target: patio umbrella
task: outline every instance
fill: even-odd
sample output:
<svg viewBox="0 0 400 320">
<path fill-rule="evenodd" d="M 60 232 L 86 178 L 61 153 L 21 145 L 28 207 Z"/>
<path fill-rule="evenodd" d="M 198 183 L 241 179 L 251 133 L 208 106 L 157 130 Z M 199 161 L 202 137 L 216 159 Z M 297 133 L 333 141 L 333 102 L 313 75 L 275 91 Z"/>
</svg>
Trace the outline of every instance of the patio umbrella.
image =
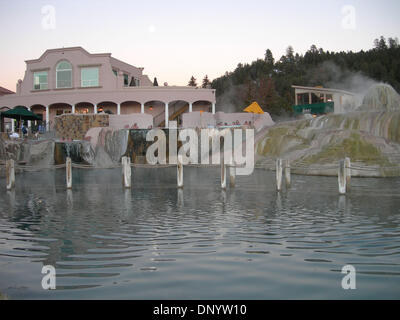
<svg viewBox="0 0 400 320">
<path fill-rule="evenodd" d="M 3 118 L 10 118 L 15 119 L 20 121 L 23 120 L 34 120 L 32 121 L 38 120 L 42 120 L 42 117 L 30 111 L 25 107 L 21 106 L 18 106 L 13 109 L 3 112 L 1 112 L 1 126 L 2 126 L 1 130 L 4 131 L 3 124 Z"/>
<path fill-rule="evenodd" d="M 23 106 L 19 106 L 1 113 L 1 117 L 6 118 L 11 118 L 19 120 L 34 120 L 32 121 L 38 120 L 42 120 L 42 118 L 38 115 L 30 111 L 24 107 Z"/>
</svg>

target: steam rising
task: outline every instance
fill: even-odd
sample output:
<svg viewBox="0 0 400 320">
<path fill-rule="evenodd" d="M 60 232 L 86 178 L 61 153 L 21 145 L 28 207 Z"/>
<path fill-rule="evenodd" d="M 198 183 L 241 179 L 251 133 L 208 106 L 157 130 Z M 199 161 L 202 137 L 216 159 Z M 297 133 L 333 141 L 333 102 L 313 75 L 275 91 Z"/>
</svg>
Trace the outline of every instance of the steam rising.
<svg viewBox="0 0 400 320">
<path fill-rule="evenodd" d="M 366 76 L 360 72 L 356 72 L 345 69 L 343 69 L 331 61 L 326 61 L 319 66 L 316 70 L 312 71 L 313 75 L 312 81 L 314 85 L 323 84 L 324 87 L 348 91 L 353 93 L 356 95 L 355 108 L 361 105 L 365 96 L 370 88 L 383 83 L 370 78 Z"/>
</svg>

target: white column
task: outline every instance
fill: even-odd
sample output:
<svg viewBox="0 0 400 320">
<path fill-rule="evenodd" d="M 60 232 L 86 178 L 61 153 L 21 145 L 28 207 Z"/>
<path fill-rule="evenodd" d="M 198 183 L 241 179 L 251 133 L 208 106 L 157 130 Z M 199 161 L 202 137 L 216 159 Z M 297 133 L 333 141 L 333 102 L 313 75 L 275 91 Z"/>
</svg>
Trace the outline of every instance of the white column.
<svg viewBox="0 0 400 320">
<path fill-rule="evenodd" d="M 66 181 L 67 189 L 72 189 L 72 161 L 70 157 L 67 157 L 66 160 Z"/>
<path fill-rule="evenodd" d="M 94 107 L 94 113 L 97 114 L 97 104 L 95 104 Z"/>
<path fill-rule="evenodd" d="M 309 104 L 312 104 L 312 94 L 310 91 L 309 96 Z"/>
<path fill-rule="evenodd" d="M 183 164 L 182 155 L 180 155 L 178 156 L 177 167 L 177 184 L 178 188 L 183 188 Z"/>
<path fill-rule="evenodd" d="M 345 157 L 345 161 L 346 179 L 346 185 L 347 191 L 349 191 L 351 186 L 351 159 L 347 157 L 346 159 Z"/>
<path fill-rule="evenodd" d="M 6 161 L 6 180 L 7 190 L 9 191 L 15 188 L 15 163 L 13 159 L 11 159 Z"/>
<path fill-rule="evenodd" d="M 282 185 L 283 167 L 283 160 L 281 159 L 277 159 L 276 162 L 276 183 L 277 189 L 278 191 L 282 191 Z"/>
<path fill-rule="evenodd" d="M 192 113 L 193 112 L 192 108 L 193 110 L 193 106 L 192 103 L 189 103 L 189 113 Z"/>
<path fill-rule="evenodd" d="M 131 188 L 131 165 L 130 158 L 128 157 L 122 157 L 122 176 L 123 184 L 124 188 Z"/>
<path fill-rule="evenodd" d="M 145 112 L 145 107 L 144 103 L 141 103 L 141 113 L 144 114 Z"/>
<path fill-rule="evenodd" d="M 169 107 L 168 103 L 165 103 L 165 127 L 168 128 L 169 126 Z"/>
<path fill-rule="evenodd" d="M 340 195 L 345 195 L 346 193 L 346 192 L 347 176 L 346 178 L 347 171 L 345 167 L 346 166 L 345 161 L 346 160 L 341 160 L 339 164 L 338 176 L 339 192 Z"/>
<path fill-rule="evenodd" d="M 46 106 L 46 131 L 50 131 L 50 117 L 49 106 Z"/>
<path fill-rule="evenodd" d="M 15 131 L 15 119 L 11 119 L 11 132 L 14 133 Z"/>
<path fill-rule="evenodd" d="M 31 128 L 31 120 L 28 120 L 28 128 Z M 31 108 L 30 107 L 26 108 L 30 111 L 31 111 Z"/>
<path fill-rule="evenodd" d="M 120 115 L 121 113 L 121 106 L 118 102 L 117 107 L 117 115 Z"/>
<path fill-rule="evenodd" d="M 74 103 L 72 106 L 72 114 L 75 114 L 76 110 L 75 105 Z"/>
<path fill-rule="evenodd" d="M 215 103 L 212 103 L 212 114 L 215 114 L 216 112 L 216 108 Z"/>
<path fill-rule="evenodd" d="M 229 169 L 230 175 L 230 185 L 231 187 L 235 187 L 236 173 L 236 162 L 234 161 L 232 165 L 231 165 Z"/>
<path fill-rule="evenodd" d="M 223 156 L 222 158 L 221 161 L 221 187 L 224 191 L 226 188 L 226 168 Z"/>
<path fill-rule="evenodd" d="M 290 161 L 291 160 L 287 159 L 285 161 L 285 166 L 284 170 L 285 176 L 286 188 L 290 188 L 291 186 L 291 170 Z"/>
</svg>

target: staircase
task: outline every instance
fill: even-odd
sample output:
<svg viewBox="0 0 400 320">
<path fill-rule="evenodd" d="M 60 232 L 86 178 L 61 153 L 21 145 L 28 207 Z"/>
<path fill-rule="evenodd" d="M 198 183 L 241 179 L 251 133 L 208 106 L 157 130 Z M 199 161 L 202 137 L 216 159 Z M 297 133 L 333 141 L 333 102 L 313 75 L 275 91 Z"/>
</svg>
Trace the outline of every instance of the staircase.
<svg viewBox="0 0 400 320">
<path fill-rule="evenodd" d="M 169 120 L 173 120 L 172 121 L 176 119 L 182 114 L 186 111 L 187 111 L 189 107 L 188 104 L 182 101 L 179 101 L 174 103 L 169 106 Z M 165 125 L 165 111 L 163 111 L 163 112 L 154 117 L 154 126 L 157 127 L 164 127 Z"/>
</svg>

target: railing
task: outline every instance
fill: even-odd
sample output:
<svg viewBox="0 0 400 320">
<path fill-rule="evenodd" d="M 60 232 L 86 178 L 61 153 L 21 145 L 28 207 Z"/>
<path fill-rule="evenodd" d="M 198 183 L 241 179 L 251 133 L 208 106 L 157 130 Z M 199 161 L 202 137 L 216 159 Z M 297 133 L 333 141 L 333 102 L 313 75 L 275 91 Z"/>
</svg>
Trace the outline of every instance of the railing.
<svg viewBox="0 0 400 320">
<path fill-rule="evenodd" d="M 165 122 L 165 111 L 164 111 L 160 113 L 153 118 L 154 127 L 156 127 L 160 125 L 164 120 Z"/>
<path fill-rule="evenodd" d="M 173 104 L 169 105 L 168 111 L 168 115 L 169 119 L 175 114 L 179 111 L 187 107 L 186 103 L 183 105 L 182 106 L 180 102 L 176 102 Z M 165 109 L 164 111 L 160 113 L 153 118 L 154 127 L 163 126 L 163 123 L 165 126 Z"/>
</svg>

